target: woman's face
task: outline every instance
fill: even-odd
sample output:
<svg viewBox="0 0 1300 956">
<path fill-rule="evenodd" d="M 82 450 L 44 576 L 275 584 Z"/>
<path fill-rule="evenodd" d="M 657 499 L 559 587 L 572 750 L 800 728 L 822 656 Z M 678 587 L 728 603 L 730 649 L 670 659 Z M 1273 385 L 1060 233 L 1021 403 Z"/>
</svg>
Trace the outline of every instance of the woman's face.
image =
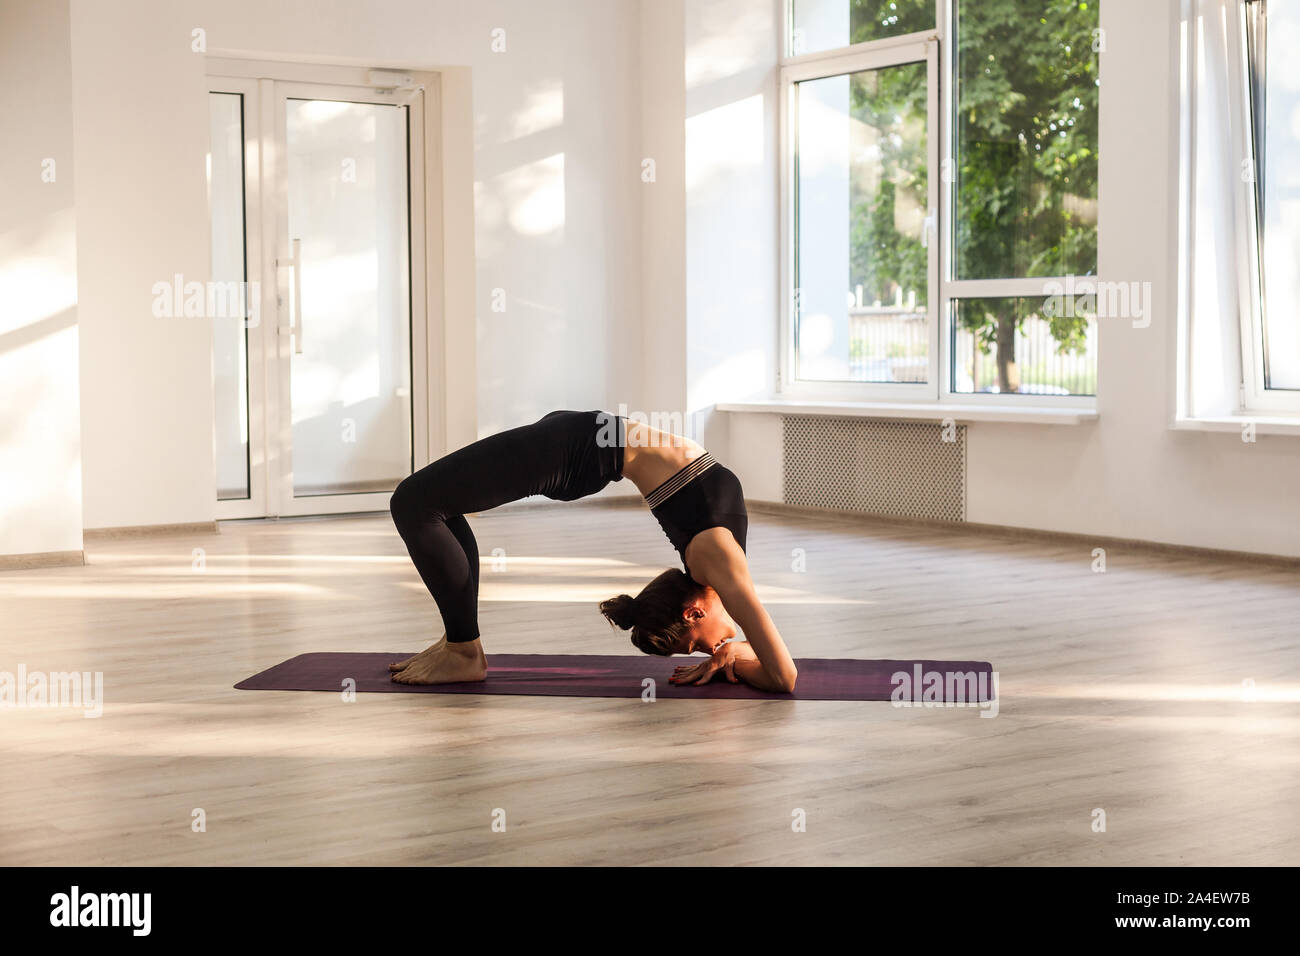
<svg viewBox="0 0 1300 956">
<path fill-rule="evenodd" d="M 683 634 L 676 652 L 682 654 L 700 652 L 711 654 L 725 641 L 736 636 L 738 628 L 723 606 L 716 592 L 711 588 L 707 588 L 704 593 L 689 604 L 683 612 L 690 628 Z"/>
</svg>

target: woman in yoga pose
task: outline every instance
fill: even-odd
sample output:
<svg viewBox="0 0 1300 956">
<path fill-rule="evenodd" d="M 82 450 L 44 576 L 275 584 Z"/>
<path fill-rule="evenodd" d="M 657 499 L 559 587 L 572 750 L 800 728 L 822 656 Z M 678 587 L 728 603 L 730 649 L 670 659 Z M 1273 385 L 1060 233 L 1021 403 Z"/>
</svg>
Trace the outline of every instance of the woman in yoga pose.
<svg viewBox="0 0 1300 956">
<path fill-rule="evenodd" d="M 446 637 L 417 655 L 390 666 L 394 681 L 416 685 L 484 680 L 488 671 L 476 621 L 480 555 L 465 516 L 532 495 L 568 501 L 596 493 L 610 482 L 628 478 L 636 485 L 682 558 L 685 570 L 667 569 L 634 597 L 624 594 L 602 602 L 599 609 L 612 624 L 631 631 L 631 642 L 645 653 L 668 656 L 703 651 L 710 657 L 691 666 L 677 667 L 672 682 L 704 684 L 719 674 L 769 691 L 792 692 L 797 670 L 772 620 L 756 596 L 745 556 L 747 517 L 739 480 L 694 441 L 604 412 L 555 411 L 532 424 L 490 436 L 443 457 L 403 480 L 393 494 L 389 511 L 415 565 L 442 614 Z M 734 641 L 739 630 L 747 641 Z"/>
</svg>

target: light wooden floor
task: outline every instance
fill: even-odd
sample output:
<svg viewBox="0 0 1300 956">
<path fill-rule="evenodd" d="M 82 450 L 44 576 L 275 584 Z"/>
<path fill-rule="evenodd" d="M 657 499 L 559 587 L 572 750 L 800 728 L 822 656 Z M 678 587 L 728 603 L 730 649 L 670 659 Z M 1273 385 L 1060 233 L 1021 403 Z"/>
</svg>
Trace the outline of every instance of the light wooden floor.
<svg viewBox="0 0 1300 956">
<path fill-rule="evenodd" d="M 309 650 L 415 650 L 434 634 L 436 614 L 386 516 L 224 525 L 219 535 L 123 539 L 91 544 L 88 567 L 0 573 L 0 671 L 104 671 L 106 711 L 97 721 L 70 709 L 0 709 L 0 864 L 656 864 L 1296 864 L 1300 859 L 1300 575 L 1292 570 L 1111 549 L 1106 574 L 1093 573 L 1091 549 L 819 518 L 753 516 L 749 549 L 757 581 L 795 656 L 989 659 L 1000 674 L 1001 713 L 991 720 L 972 710 L 896 709 L 887 703 L 671 701 L 365 694 L 349 705 L 336 694 L 236 692 L 231 684 L 286 657 Z M 675 557 L 652 519 L 638 510 L 583 504 L 498 512 L 472 519 L 484 555 L 482 629 L 491 652 L 636 653 L 594 613 L 598 599 L 637 586 Z M 807 811 L 807 832 L 791 832 L 794 809 Z M 191 832 L 193 809 L 206 811 L 207 832 Z M 1092 832 L 1094 807 L 1106 811 L 1107 832 Z M 790 570 L 795 548 L 806 552 L 807 571 Z M 494 809 L 505 810 L 506 832 L 492 832 Z M 504 571 L 490 566 L 494 548 L 505 549 Z M 1256 700 L 1243 701 L 1242 680 L 1254 680 Z"/>
</svg>

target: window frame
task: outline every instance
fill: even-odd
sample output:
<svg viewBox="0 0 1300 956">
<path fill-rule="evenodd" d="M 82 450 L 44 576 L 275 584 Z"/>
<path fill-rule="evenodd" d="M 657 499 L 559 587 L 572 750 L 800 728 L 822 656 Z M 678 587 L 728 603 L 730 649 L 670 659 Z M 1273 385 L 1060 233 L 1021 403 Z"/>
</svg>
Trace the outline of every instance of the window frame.
<svg viewBox="0 0 1300 956">
<path fill-rule="evenodd" d="M 940 368 L 936 290 L 938 286 L 939 253 L 935 220 L 938 200 L 937 151 L 937 47 L 928 33 L 904 35 L 836 51 L 833 56 L 803 55 L 781 67 L 781 219 L 782 345 L 778 389 L 784 396 L 802 398 L 841 399 L 850 393 L 856 400 L 877 401 L 884 399 L 912 402 L 936 399 Z M 927 228 L 927 306 L 929 368 L 926 383 L 835 382 L 797 379 L 795 375 L 797 356 L 795 343 L 794 304 L 796 202 L 795 163 L 796 156 L 795 97 L 800 82 L 922 62 L 927 66 L 927 161 L 928 167 L 927 198 L 931 221 Z"/>
<path fill-rule="evenodd" d="M 1015 296 L 1045 299 L 1049 284 L 1085 277 L 1055 276 L 960 280 L 954 277 L 955 176 L 945 171 L 954 169 L 955 116 L 953 94 L 956 74 L 955 7 L 951 0 L 935 0 L 935 28 L 822 51 L 790 55 L 795 0 L 784 0 L 784 31 L 778 81 L 779 117 L 780 305 L 776 393 L 784 399 L 874 403 L 933 403 L 937 405 L 1096 408 L 1097 395 L 1051 395 L 956 392 L 952 390 L 952 347 L 956 301 L 968 298 Z M 798 379 L 794 319 L 795 202 L 796 86 L 798 82 L 925 60 L 928 86 L 927 156 L 929 173 L 928 279 L 929 373 L 925 384 L 814 381 Z M 1085 278 L 1100 282 L 1096 273 Z"/>
<path fill-rule="evenodd" d="M 1300 412 L 1300 389 L 1268 388 L 1266 373 L 1266 335 L 1263 263 L 1263 211 L 1259 205 L 1259 181 L 1267 183 L 1266 154 L 1256 141 L 1255 131 L 1261 120 L 1257 117 L 1256 88 L 1266 83 L 1266 72 L 1258 70 L 1248 22 L 1248 9 L 1252 3 L 1260 3 L 1263 12 L 1262 33 L 1267 34 L 1267 6 L 1265 0 L 1242 0 L 1238 5 L 1240 60 L 1242 67 L 1241 87 L 1245 102 L 1238 104 L 1241 111 L 1241 121 L 1234 124 L 1239 132 L 1241 155 L 1249 157 L 1254 178 L 1247 189 L 1242 189 L 1237 214 L 1246 240 L 1247 286 L 1250 295 L 1240 311 L 1241 381 L 1239 395 L 1239 411 L 1243 416 L 1257 413 Z M 1267 47 L 1264 48 L 1262 67 L 1267 70 Z"/>
</svg>

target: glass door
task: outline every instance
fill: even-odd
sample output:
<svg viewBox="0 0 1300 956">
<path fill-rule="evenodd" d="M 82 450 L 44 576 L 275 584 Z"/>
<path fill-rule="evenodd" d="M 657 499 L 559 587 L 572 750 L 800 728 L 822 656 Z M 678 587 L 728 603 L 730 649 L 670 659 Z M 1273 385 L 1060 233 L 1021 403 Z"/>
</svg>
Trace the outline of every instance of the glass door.
<svg viewBox="0 0 1300 956">
<path fill-rule="evenodd" d="M 210 149 L 206 166 L 211 230 L 211 284 L 214 309 L 210 313 L 213 353 L 213 399 L 217 516 L 221 518 L 261 517 L 268 514 L 268 452 L 265 422 L 267 352 L 262 324 L 260 199 L 259 90 L 255 80 L 236 78 L 214 79 L 209 92 Z M 222 291 L 219 310 L 215 291 Z"/>
<path fill-rule="evenodd" d="M 282 515 L 386 508 L 388 494 L 414 467 L 412 383 L 411 198 L 409 157 L 413 140 L 411 106 L 369 100 L 353 89 L 276 83 L 277 182 L 277 215 L 280 328 L 280 440 L 285 452 L 278 491 Z"/>
<path fill-rule="evenodd" d="M 231 331 L 213 337 L 219 516 L 300 515 L 382 510 L 396 484 L 428 458 L 423 270 L 423 93 L 397 98 L 391 90 L 260 80 L 261 138 L 259 223 L 247 216 L 246 237 L 261 232 L 264 321 L 260 335 L 260 364 Z M 249 401 L 245 421 L 261 420 L 266 438 L 266 465 L 261 489 L 252 475 L 241 485 L 237 462 L 251 429 L 240 426 L 240 367 L 264 384 L 262 408 Z M 216 137 L 231 137 L 233 106 L 212 87 L 214 162 L 228 150 L 217 150 Z M 214 267 L 234 257 L 229 213 L 220 217 L 214 204 L 213 227 Z"/>
</svg>

